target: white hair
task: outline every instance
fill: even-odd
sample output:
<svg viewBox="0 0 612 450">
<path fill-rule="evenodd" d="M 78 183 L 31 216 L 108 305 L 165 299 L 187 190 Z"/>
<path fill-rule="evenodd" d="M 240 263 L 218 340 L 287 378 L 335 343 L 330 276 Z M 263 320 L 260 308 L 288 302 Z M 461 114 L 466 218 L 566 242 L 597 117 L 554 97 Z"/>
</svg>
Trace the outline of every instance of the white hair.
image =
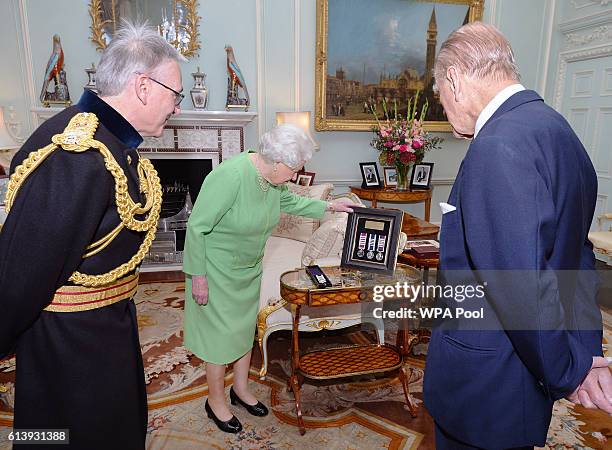
<svg viewBox="0 0 612 450">
<path fill-rule="evenodd" d="M 520 74 L 516 64 L 513 51 L 507 39 L 494 26 L 477 21 L 466 24 L 453 32 L 441 46 L 434 68 L 434 76 L 437 82 L 445 78 L 448 67 L 455 66 L 469 76 L 479 80 L 492 79 L 497 81 L 520 80 Z"/>
<path fill-rule="evenodd" d="M 314 144 L 305 132 L 301 129 L 294 125 L 288 124 L 282 124 L 273 128 L 261 137 L 259 145 L 259 153 L 266 163 L 271 163 L 280 162 L 293 169 L 297 169 L 302 164 L 311 158 L 314 150 Z"/>
<path fill-rule="evenodd" d="M 120 94 L 124 89 L 131 78 L 136 73 L 150 74 L 154 75 L 157 69 L 162 65 L 170 61 L 185 62 L 185 58 L 160 35 L 155 28 L 148 26 L 146 22 L 133 24 L 123 18 L 121 27 L 116 31 L 110 43 L 103 53 L 96 72 L 96 86 L 100 96 L 112 96 Z"/>
</svg>

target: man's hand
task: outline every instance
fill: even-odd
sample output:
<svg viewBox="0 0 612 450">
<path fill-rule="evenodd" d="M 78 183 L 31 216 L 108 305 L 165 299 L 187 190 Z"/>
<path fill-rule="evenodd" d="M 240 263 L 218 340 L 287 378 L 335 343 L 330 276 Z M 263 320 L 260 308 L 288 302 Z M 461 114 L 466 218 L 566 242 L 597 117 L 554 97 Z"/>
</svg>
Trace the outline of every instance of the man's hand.
<svg viewBox="0 0 612 450">
<path fill-rule="evenodd" d="M 580 404 L 586 408 L 593 409 L 600 409 L 612 415 L 612 374 L 607 366 L 611 363 L 605 358 L 601 357 L 593 357 L 593 362 L 589 372 L 583 381 L 573 393 L 566 398 L 574 403 Z"/>
<path fill-rule="evenodd" d="M 328 203 L 328 209 L 335 212 L 342 212 L 353 213 L 353 207 L 362 207 L 362 205 L 356 203 L 349 199 L 345 198 L 341 198 Z"/>
<path fill-rule="evenodd" d="M 206 305 L 208 302 L 208 284 L 207 279 L 205 275 L 198 276 L 192 276 L 192 296 L 195 301 L 200 305 Z"/>
</svg>

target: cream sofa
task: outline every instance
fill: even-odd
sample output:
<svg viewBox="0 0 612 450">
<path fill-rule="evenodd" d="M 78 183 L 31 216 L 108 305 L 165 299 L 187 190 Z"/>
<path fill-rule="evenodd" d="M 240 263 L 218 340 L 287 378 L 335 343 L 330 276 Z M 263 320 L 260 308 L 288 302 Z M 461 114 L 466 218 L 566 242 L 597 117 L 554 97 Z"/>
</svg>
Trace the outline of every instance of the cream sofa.
<svg viewBox="0 0 612 450">
<path fill-rule="evenodd" d="M 604 223 L 607 221 L 612 222 L 612 213 L 605 213 L 597 217 L 598 223 L 598 231 L 593 231 L 588 234 L 588 238 L 592 242 L 597 258 L 612 266 L 612 225 L 610 225 L 608 230 L 605 230 Z"/>
<path fill-rule="evenodd" d="M 265 378 L 268 364 L 267 347 L 267 338 L 276 331 L 292 329 L 292 317 L 290 306 L 280 298 L 280 290 L 279 279 L 282 273 L 296 268 L 315 263 L 322 267 L 340 264 L 347 218 L 347 213 L 327 213 L 321 221 L 282 215 L 280 225 L 267 242 L 264 255 L 262 282 L 257 325 L 258 341 L 262 356 L 261 378 Z M 299 325 L 299 331 L 314 331 L 339 329 L 365 322 L 376 327 L 379 343 L 384 342 L 384 329 L 382 320 L 371 317 L 362 317 L 360 304 L 311 308 L 302 307 Z M 290 185 L 291 190 L 299 194 L 326 199 L 346 197 L 360 204 L 360 199 L 352 193 L 331 197 L 332 184 L 312 186 L 312 188 Z"/>
</svg>

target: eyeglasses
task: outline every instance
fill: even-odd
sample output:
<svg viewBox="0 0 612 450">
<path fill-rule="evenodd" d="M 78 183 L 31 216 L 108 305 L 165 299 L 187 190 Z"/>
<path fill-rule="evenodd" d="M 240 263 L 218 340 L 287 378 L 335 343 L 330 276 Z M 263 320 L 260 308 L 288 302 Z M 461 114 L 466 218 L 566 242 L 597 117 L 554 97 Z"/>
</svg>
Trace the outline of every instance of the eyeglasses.
<svg viewBox="0 0 612 450">
<path fill-rule="evenodd" d="M 178 107 L 184 98 L 185 96 L 184 94 L 175 90 L 155 79 L 149 76 L 147 76 L 147 78 L 161 86 L 169 90 L 174 93 L 175 97 L 175 106 Z M 142 75 L 141 73 L 137 72 L 135 73 Z"/>
</svg>

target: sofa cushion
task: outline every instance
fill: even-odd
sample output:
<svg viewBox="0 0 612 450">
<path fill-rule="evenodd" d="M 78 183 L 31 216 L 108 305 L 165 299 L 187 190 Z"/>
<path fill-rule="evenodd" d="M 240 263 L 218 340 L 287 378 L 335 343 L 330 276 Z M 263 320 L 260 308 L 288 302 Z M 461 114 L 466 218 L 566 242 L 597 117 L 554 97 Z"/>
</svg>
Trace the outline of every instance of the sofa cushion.
<svg viewBox="0 0 612 450">
<path fill-rule="evenodd" d="M 331 257 L 341 258 L 347 221 L 346 213 L 344 216 L 334 220 L 329 220 L 323 223 L 313 234 L 306 244 L 301 257 L 301 261 L 304 266 L 313 264 L 315 260 L 322 258 Z"/>
<path fill-rule="evenodd" d="M 588 238 L 591 242 L 595 248 L 607 254 L 612 255 L 612 232 L 600 231 L 592 232 L 588 233 Z"/>
<path fill-rule="evenodd" d="M 344 218 L 346 224 L 348 214 L 343 212 L 326 211 L 321 221 L 321 225 L 326 222 L 330 220 L 336 220 L 340 218 Z M 365 206 L 361 199 L 353 193 L 349 192 L 332 196 L 329 200 L 335 200 L 343 198 L 344 199 L 348 199 L 362 206 Z"/>
<path fill-rule="evenodd" d="M 305 217 L 297 216 L 281 213 L 280 221 L 276 228 L 272 232 L 272 236 L 287 238 L 303 242 L 307 242 L 320 224 L 320 220 Z M 327 200 L 330 194 L 333 189 L 333 185 L 328 183 L 312 186 L 301 186 L 294 183 L 287 183 L 289 190 L 295 194 L 311 198 L 322 200 Z"/>
</svg>

